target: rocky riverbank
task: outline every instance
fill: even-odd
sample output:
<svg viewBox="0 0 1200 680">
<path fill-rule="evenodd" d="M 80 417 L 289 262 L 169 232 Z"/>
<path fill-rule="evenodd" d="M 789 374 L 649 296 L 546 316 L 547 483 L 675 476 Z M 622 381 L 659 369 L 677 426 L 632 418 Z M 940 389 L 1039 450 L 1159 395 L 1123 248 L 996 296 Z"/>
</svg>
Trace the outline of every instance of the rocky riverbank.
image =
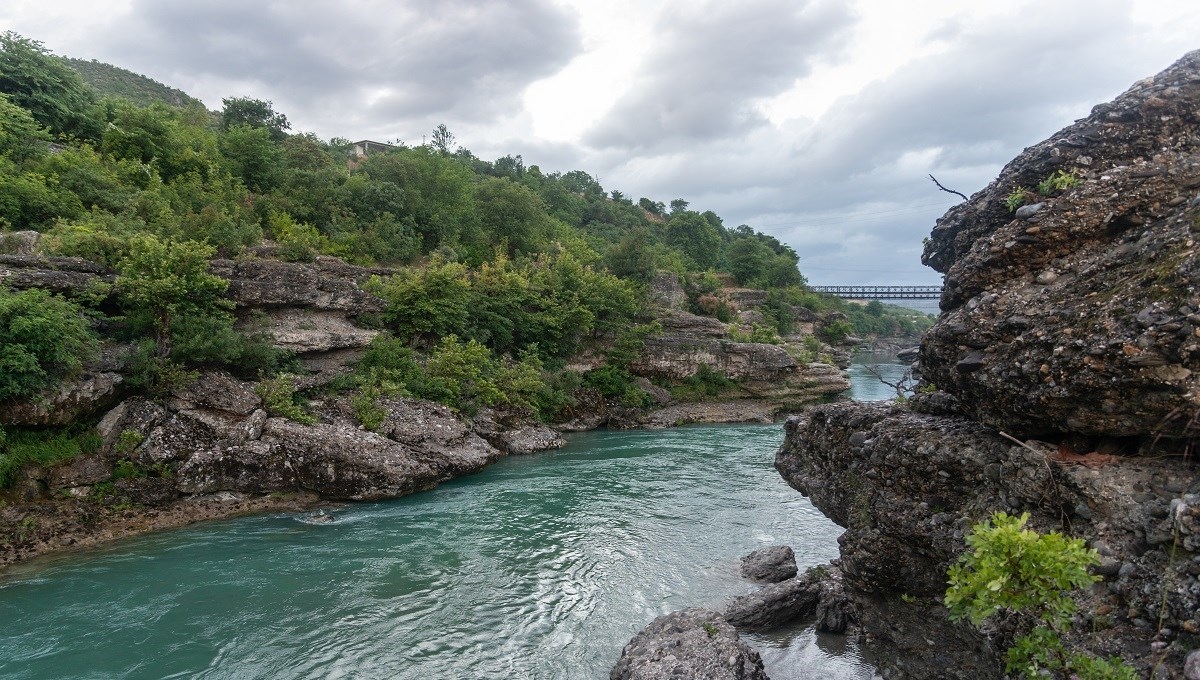
<svg viewBox="0 0 1200 680">
<path fill-rule="evenodd" d="M 966 532 L 993 512 L 1029 513 L 1031 528 L 1082 537 L 1100 556 L 1097 585 L 1080 596 L 1068 650 L 1121 657 L 1143 677 L 1186 678 L 1184 666 L 1200 660 L 1200 462 L 1194 450 L 1200 406 L 1200 271 L 1195 244 L 1200 217 L 1200 52 L 1193 53 L 1011 161 L 996 181 L 938 219 L 922 259 L 947 276 L 941 317 L 920 344 L 920 393 L 906 405 L 842 404 L 820 406 L 790 420 L 775 464 L 785 479 L 846 530 L 839 541 L 846 586 L 862 631 L 879 650 L 885 678 L 1003 678 L 1004 653 L 1018 631 L 1004 618 L 981 629 L 951 620 L 942 604 L 948 568 L 964 552 Z"/>
<path fill-rule="evenodd" d="M 292 352 L 303 371 L 292 380 L 305 395 L 312 425 L 273 415 L 253 382 L 211 369 L 166 397 L 153 398 L 129 386 L 127 360 L 131 347 L 110 339 L 83 372 L 35 399 L 0 403 L 0 424 L 21 427 L 59 427 L 94 422 L 101 442 L 95 450 L 54 466 L 26 466 L 0 503 L 0 568 L 45 553 L 87 546 L 150 530 L 257 511 L 309 508 L 321 503 L 389 498 L 429 489 L 450 478 L 473 473 L 505 455 L 534 453 L 563 445 L 559 432 L 609 427 L 668 427 L 687 423 L 766 422 L 801 405 L 829 400 L 849 387 L 845 374 L 834 365 L 800 359 L 787 346 L 734 341 L 726 324 L 686 312 L 670 295 L 656 301 L 663 331 L 649 339 L 630 368 L 653 403 L 646 407 L 629 407 L 589 389 L 578 392 L 579 406 L 555 427 L 489 409 L 467 418 L 441 405 L 415 399 L 379 399 L 378 426 L 364 428 L 350 396 L 325 387 L 348 373 L 377 334 L 372 319 L 385 305 L 362 286 L 374 274 L 386 273 L 321 256 L 311 263 L 281 262 L 263 249 L 257 257 L 213 261 L 211 271 L 229 281 L 228 295 L 243 322 L 266 334 L 273 346 Z M 30 231 L 14 255 L 0 255 L 0 276 L 15 289 L 40 288 L 71 296 L 114 282 L 114 273 L 88 260 L 37 255 L 38 236 Z M 722 377 L 721 393 L 696 401 L 681 401 L 659 385 L 685 380 L 707 369 Z M 582 372 L 598 367 L 601 354 L 584 352 L 569 367 Z M 754 299 L 741 303 L 752 314 Z"/>
</svg>

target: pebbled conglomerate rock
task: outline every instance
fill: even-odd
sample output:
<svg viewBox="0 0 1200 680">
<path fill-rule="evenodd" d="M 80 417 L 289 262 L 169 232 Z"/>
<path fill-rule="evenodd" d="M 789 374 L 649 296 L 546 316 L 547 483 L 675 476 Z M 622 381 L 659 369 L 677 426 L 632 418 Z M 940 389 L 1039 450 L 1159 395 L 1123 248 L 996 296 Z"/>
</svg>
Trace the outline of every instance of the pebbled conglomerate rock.
<svg viewBox="0 0 1200 680">
<path fill-rule="evenodd" d="M 660 616 L 635 636 L 624 648 L 619 660 L 610 673 L 610 680 L 677 680 L 681 678 L 715 680 L 768 680 L 760 655 L 740 640 L 735 629 L 714 612 L 693 608 Z"/>
<path fill-rule="evenodd" d="M 1015 434 L 1084 433 L 1097 436 L 1185 435 L 1189 418 L 1200 409 L 1200 269 L 1196 246 L 1200 221 L 1200 129 L 1200 51 L 1190 53 L 1161 74 L 1139 82 L 1115 100 L 1095 107 L 1090 115 L 1020 154 L 990 185 L 937 220 L 922 260 L 945 275 L 941 317 L 922 342 L 920 365 L 924 380 L 959 398 L 965 413 L 977 420 Z M 1076 176 L 1076 186 L 1043 197 L 1013 213 L 1005 205 L 1006 198 L 1017 189 L 1032 189 L 1057 172 Z"/>
<path fill-rule="evenodd" d="M 1145 669 L 1162 659 L 1177 670 L 1189 649 L 1185 637 L 1162 638 L 1161 630 L 1200 632 L 1200 553 L 1187 542 L 1196 530 L 1195 495 L 1200 489 L 1194 463 L 1175 457 L 1113 457 L 1097 468 L 1059 457 L 1057 447 L 1032 441 L 1020 446 L 977 422 L 961 417 L 916 413 L 901 405 L 885 404 L 823 404 L 785 422 L 785 443 L 776 455 L 776 468 L 789 484 L 810 498 L 816 507 L 847 530 L 839 539 L 841 568 L 857 622 L 878 649 L 885 678 L 1000 678 L 1003 639 L 986 635 L 964 622 L 952 623 L 940 603 L 947 584 L 946 570 L 964 549 L 964 537 L 971 527 L 997 511 L 1031 514 L 1030 526 L 1041 531 L 1067 531 L 1085 537 L 1101 554 L 1102 587 L 1082 598 L 1075 642 L 1091 652 L 1119 656 Z M 1094 617 L 1099 634 L 1089 637 Z M 939 653 L 930 655 L 932 640 Z M 1160 639 L 1170 644 L 1152 647 Z"/>
<path fill-rule="evenodd" d="M 741 573 L 743 577 L 759 582 L 772 583 L 777 583 L 793 577 L 797 574 L 797 569 L 794 551 L 790 546 L 782 545 L 775 545 L 755 550 L 741 559 Z"/>
</svg>

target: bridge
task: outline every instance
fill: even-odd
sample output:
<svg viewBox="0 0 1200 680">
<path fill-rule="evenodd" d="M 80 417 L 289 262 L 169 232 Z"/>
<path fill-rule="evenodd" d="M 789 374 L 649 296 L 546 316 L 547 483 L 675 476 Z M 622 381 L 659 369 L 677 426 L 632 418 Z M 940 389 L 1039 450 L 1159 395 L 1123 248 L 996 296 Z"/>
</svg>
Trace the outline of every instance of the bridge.
<svg viewBox="0 0 1200 680">
<path fill-rule="evenodd" d="M 897 299 L 940 299 L 942 291 L 942 286 L 870 286 L 842 285 L 840 286 L 809 286 L 810 290 L 849 299 L 869 299 L 874 300 Z"/>
</svg>

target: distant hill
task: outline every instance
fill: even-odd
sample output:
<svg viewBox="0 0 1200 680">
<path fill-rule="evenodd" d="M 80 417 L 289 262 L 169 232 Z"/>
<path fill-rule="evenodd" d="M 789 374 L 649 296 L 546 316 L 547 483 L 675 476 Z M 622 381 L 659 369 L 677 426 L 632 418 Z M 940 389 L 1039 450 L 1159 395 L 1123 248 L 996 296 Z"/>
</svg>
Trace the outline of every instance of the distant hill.
<svg viewBox="0 0 1200 680">
<path fill-rule="evenodd" d="M 123 98 L 143 106 L 159 103 L 181 107 L 200 102 L 182 91 L 168 86 L 143 75 L 99 61 L 65 58 L 66 63 L 80 74 L 83 80 L 104 96 Z"/>
</svg>

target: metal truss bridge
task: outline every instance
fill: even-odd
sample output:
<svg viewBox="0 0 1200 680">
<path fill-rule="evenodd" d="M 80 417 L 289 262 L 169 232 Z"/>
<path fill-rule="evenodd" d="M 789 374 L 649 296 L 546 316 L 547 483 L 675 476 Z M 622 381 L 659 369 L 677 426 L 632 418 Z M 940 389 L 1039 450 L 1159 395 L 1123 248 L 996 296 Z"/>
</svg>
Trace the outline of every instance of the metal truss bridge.
<svg viewBox="0 0 1200 680">
<path fill-rule="evenodd" d="M 810 286 L 811 291 L 825 293 L 848 299 L 863 299 L 874 300 L 897 299 L 940 299 L 942 291 L 942 286 L 868 286 L 843 285 L 839 286 Z"/>
</svg>

